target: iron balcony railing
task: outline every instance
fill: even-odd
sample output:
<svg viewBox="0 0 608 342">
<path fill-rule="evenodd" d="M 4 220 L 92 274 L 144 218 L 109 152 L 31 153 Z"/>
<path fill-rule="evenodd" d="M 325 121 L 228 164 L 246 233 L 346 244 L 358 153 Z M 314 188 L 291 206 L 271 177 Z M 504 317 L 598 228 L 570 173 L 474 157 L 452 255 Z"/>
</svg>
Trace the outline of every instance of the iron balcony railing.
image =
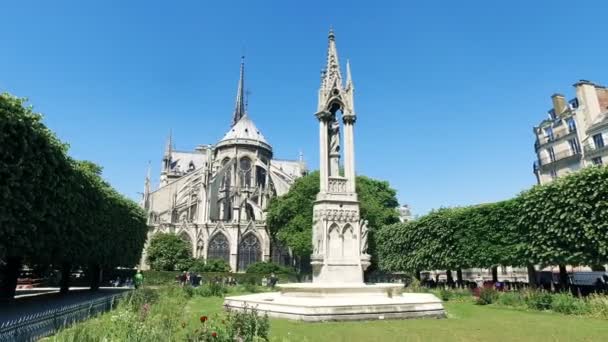
<svg viewBox="0 0 608 342">
<path fill-rule="evenodd" d="M 570 158 L 578 158 L 582 157 L 580 151 L 576 151 L 566 150 L 567 151 L 563 151 L 555 153 L 554 153 L 553 157 L 549 156 L 539 158 L 538 162 L 538 166 L 545 166 L 565 159 Z"/>
<path fill-rule="evenodd" d="M 574 129 L 569 129 L 553 134 L 553 136 L 547 136 L 537 137 L 537 139 L 535 142 L 535 149 L 537 150 L 544 145 L 567 137 L 575 135 L 576 131 L 575 127 Z"/>
</svg>

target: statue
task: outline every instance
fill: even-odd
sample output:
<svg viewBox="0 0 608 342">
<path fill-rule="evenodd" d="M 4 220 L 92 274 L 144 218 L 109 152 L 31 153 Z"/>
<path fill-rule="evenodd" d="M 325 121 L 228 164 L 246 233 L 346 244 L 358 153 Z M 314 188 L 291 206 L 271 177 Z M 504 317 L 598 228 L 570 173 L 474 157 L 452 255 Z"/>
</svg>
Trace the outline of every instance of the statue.
<svg viewBox="0 0 608 342">
<path fill-rule="evenodd" d="M 366 220 L 361 220 L 360 223 L 360 253 L 362 254 L 366 254 L 368 247 L 368 221 Z"/>
<path fill-rule="evenodd" d="M 329 152 L 332 153 L 339 153 L 340 149 L 339 143 L 340 145 L 339 127 L 339 123 L 335 118 L 331 123 L 330 130 L 329 128 L 330 136 L 330 148 Z"/>
</svg>

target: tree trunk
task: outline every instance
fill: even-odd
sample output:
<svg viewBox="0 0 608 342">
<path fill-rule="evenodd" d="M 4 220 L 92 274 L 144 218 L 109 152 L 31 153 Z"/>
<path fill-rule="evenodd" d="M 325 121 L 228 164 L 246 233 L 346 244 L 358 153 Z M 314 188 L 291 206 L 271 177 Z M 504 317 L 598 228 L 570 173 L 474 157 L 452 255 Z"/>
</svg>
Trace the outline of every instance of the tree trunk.
<svg viewBox="0 0 608 342">
<path fill-rule="evenodd" d="M 99 265 L 97 264 L 93 264 L 89 266 L 89 271 L 91 278 L 90 288 L 92 291 L 96 291 L 99 289 L 101 278 L 100 280 L 101 273 L 101 269 Z"/>
<path fill-rule="evenodd" d="M 0 301 L 8 301 L 13 300 L 16 292 L 16 288 L 19 274 L 22 266 L 22 257 L 8 257 L 6 260 L 6 264 L 1 271 L 3 276 L 0 279 Z"/>
<path fill-rule="evenodd" d="M 60 293 L 63 294 L 67 293 L 69 290 L 70 281 L 71 273 L 71 264 L 69 263 L 62 263 L 61 266 L 61 270 Z"/>
<path fill-rule="evenodd" d="M 453 287 L 454 283 L 452 272 L 451 270 L 447 270 L 446 273 L 447 280 L 447 284 L 449 287 Z"/>
<path fill-rule="evenodd" d="M 459 287 L 463 287 L 464 282 L 463 281 L 462 269 L 460 268 L 458 268 L 457 271 L 457 282 Z"/>
<path fill-rule="evenodd" d="M 528 264 L 527 267 L 528 278 L 528 282 L 530 287 L 535 288 L 537 287 L 537 282 L 536 271 L 534 265 Z"/>
<path fill-rule="evenodd" d="M 565 291 L 569 289 L 568 273 L 567 275 L 566 265 L 560 264 L 559 267 L 560 290 Z"/>
<path fill-rule="evenodd" d="M 418 269 L 416 272 L 415 270 L 415 279 L 418 279 L 416 280 L 421 281 L 421 273 Z"/>
<path fill-rule="evenodd" d="M 492 277 L 492 281 L 493 283 L 497 283 L 498 281 L 498 266 L 493 266 L 491 269 Z"/>
</svg>

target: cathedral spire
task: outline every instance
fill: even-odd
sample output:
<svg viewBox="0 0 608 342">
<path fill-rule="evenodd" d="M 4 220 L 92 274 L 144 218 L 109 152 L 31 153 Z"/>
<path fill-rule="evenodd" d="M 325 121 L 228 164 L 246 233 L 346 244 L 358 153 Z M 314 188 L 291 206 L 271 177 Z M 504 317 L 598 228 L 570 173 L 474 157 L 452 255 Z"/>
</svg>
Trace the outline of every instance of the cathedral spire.
<svg viewBox="0 0 608 342">
<path fill-rule="evenodd" d="M 170 128 L 169 134 L 167 139 L 164 153 L 163 158 L 164 159 L 170 160 L 173 149 L 172 131 Z"/>
<path fill-rule="evenodd" d="M 244 88 L 244 61 L 245 57 L 243 55 L 241 58 L 240 72 L 240 76 L 238 84 L 237 94 L 236 99 L 235 108 L 233 116 L 232 125 L 233 127 L 246 113 L 245 107 Z"/>
</svg>

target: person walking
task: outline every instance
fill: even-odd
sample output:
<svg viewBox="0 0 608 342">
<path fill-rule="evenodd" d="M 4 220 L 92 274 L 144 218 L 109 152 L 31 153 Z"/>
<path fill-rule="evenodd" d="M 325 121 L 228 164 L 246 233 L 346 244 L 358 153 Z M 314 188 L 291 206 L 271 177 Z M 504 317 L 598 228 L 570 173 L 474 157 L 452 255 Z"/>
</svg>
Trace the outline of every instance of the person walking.
<svg viewBox="0 0 608 342">
<path fill-rule="evenodd" d="M 137 289 L 143 285 L 144 278 L 142 272 L 141 274 L 141 270 L 138 270 L 135 276 L 134 277 L 134 284 L 136 289 Z"/>
</svg>

